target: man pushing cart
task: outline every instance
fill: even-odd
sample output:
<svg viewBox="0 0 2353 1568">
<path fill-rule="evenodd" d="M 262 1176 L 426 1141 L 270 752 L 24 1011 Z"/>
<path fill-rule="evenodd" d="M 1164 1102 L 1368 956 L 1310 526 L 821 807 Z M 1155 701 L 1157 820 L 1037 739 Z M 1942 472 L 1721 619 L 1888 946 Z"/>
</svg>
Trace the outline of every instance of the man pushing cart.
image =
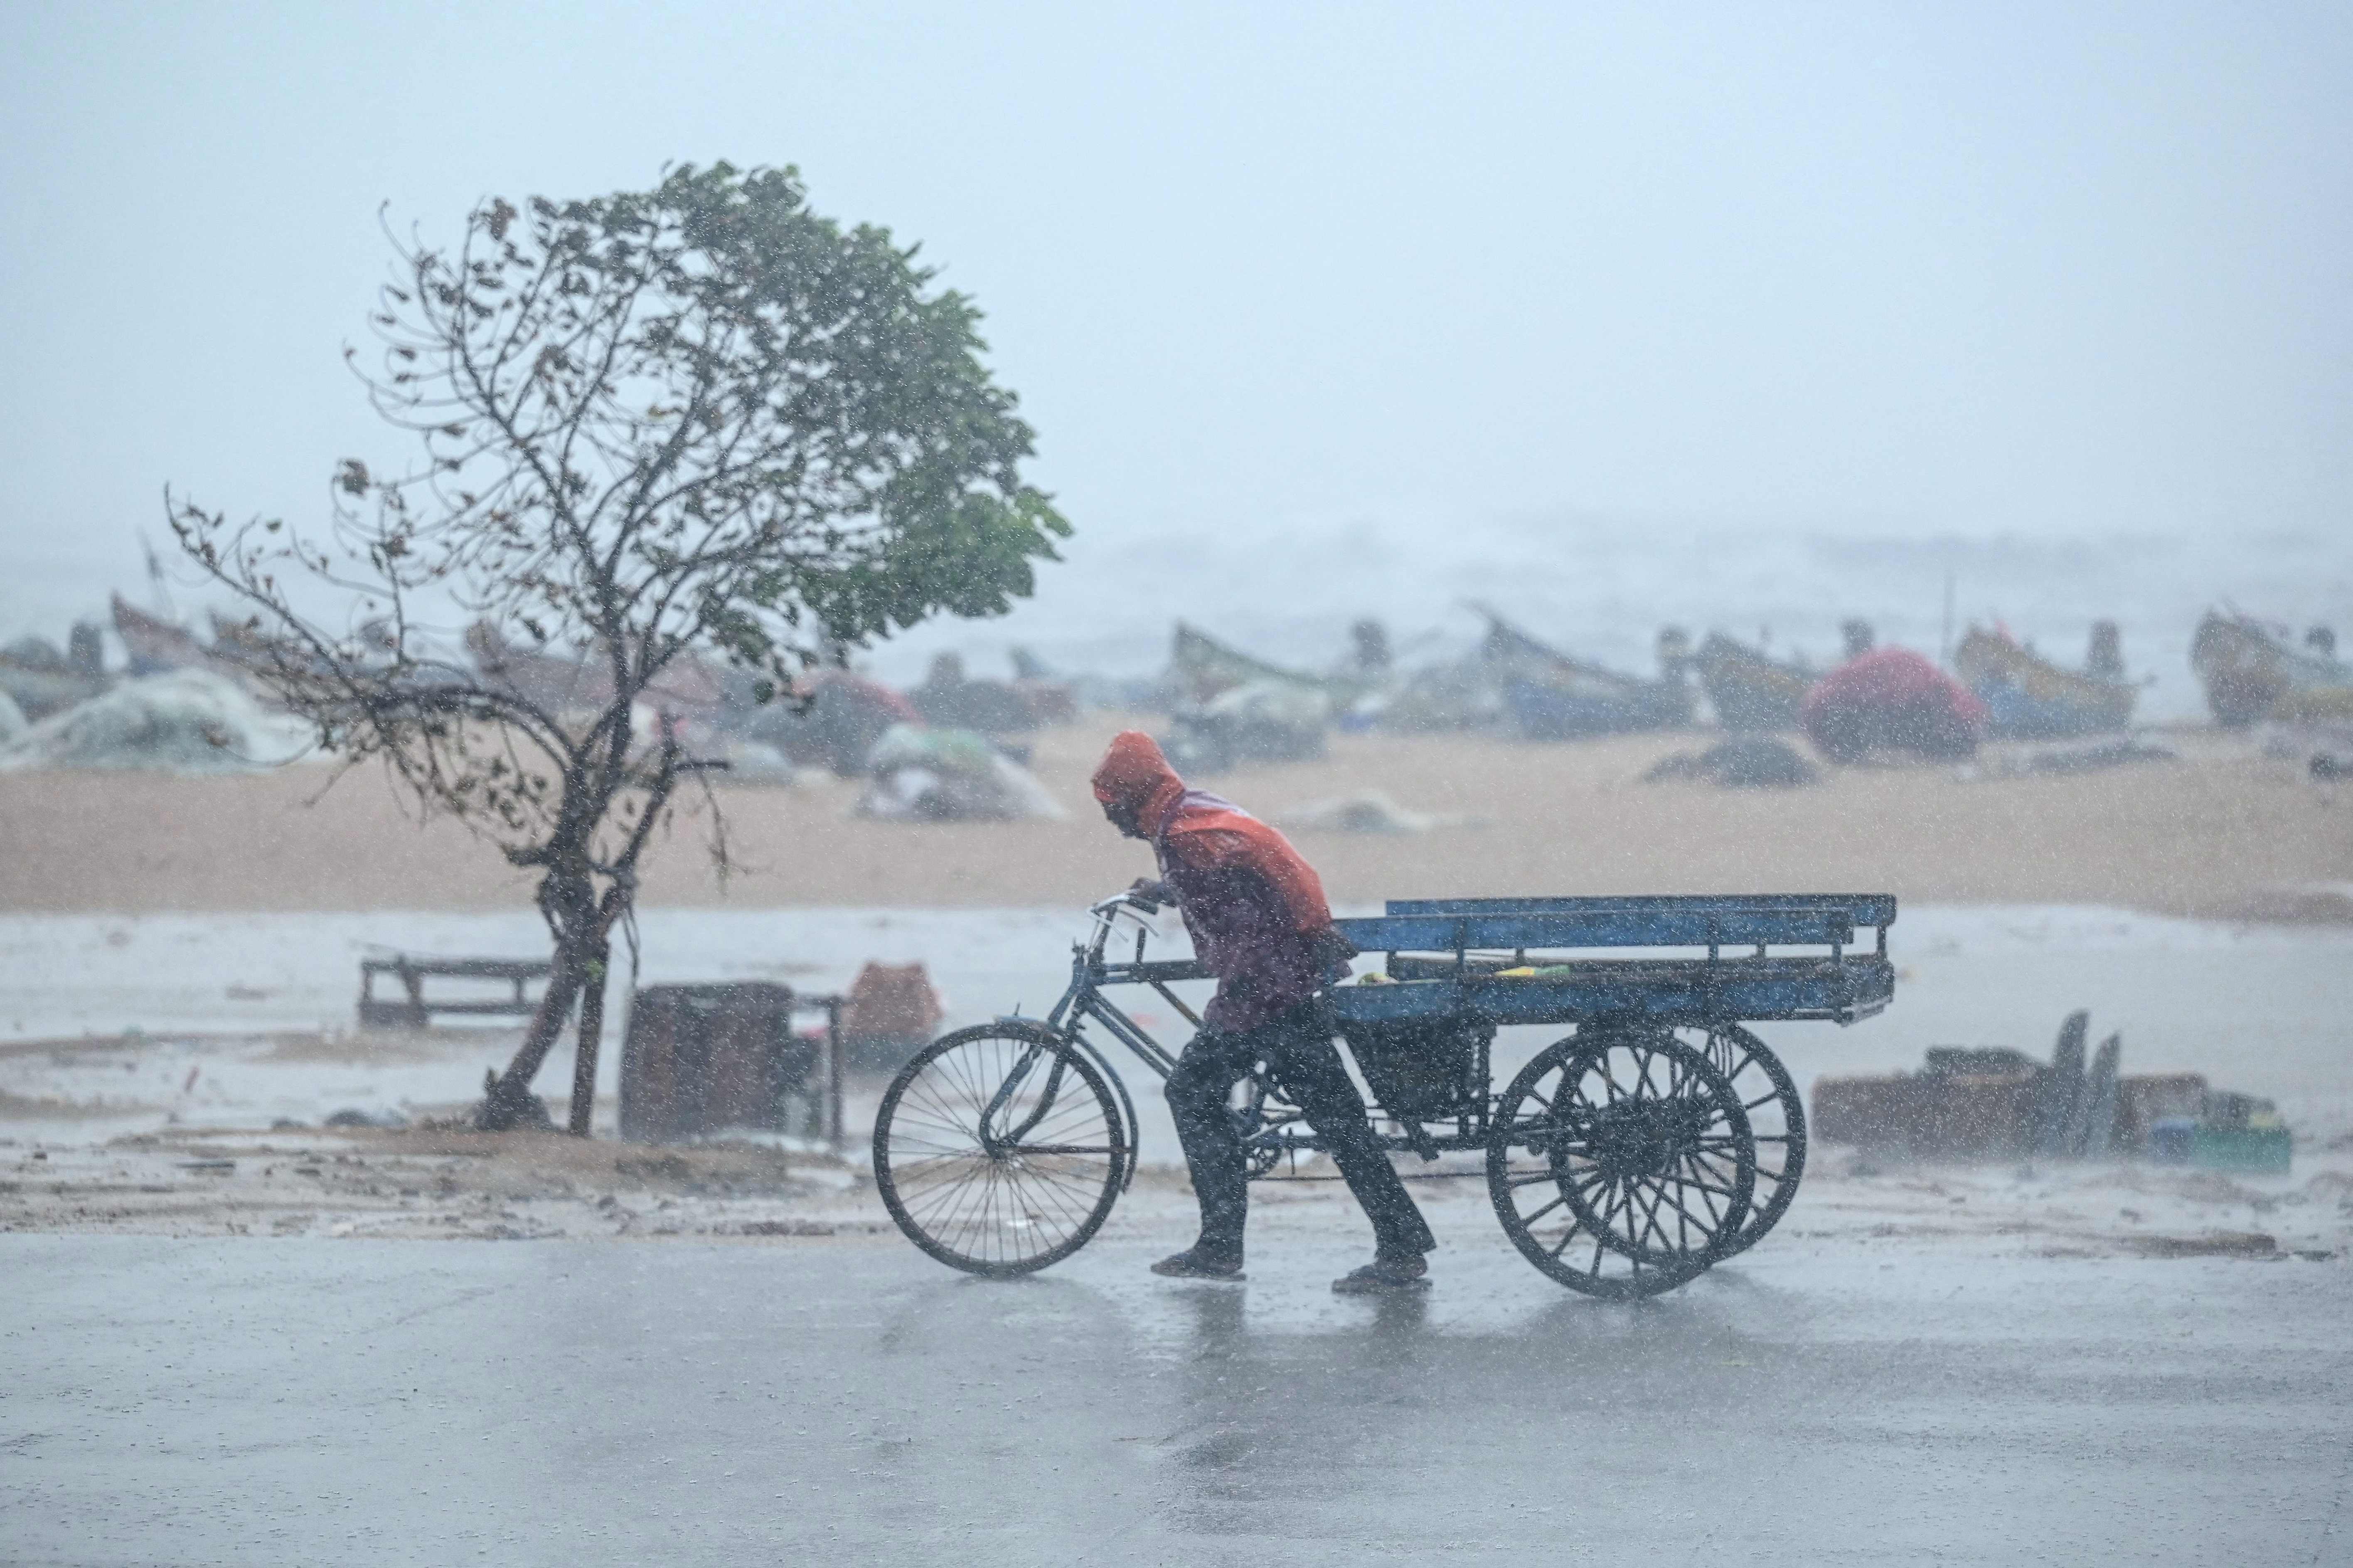
<svg viewBox="0 0 2353 1568">
<path fill-rule="evenodd" d="M 1371 1221 L 1377 1243 L 1374 1260 L 1333 1282 L 1335 1292 L 1364 1293 L 1426 1286 L 1425 1254 L 1437 1244 L 1367 1121 L 1366 1110 L 1333 1045 L 1334 1016 L 1320 993 L 1345 973 L 1356 951 L 1336 931 L 1319 878 L 1281 833 L 1219 795 L 1187 787 L 1149 736 L 1131 730 L 1115 736 L 1091 783 L 1106 817 L 1123 835 L 1152 844 L 1161 878 L 1131 889 L 1140 905 L 1176 904 L 1200 963 L 1219 984 L 1202 1015 L 1203 1026 L 1180 1053 L 1165 1088 L 1202 1215 L 1195 1245 L 1152 1266 L 1160 1276 L 1233 1280 L 1241 1279 L 1249 1173 L 1240 1136 L 1228 1105 L 1234 1087 L 1258 1071 L 1303 1115 Z"/>
<path fill-rule="evenodd" d="M 1805 1120 L 1795 1083 L 1747 1024 L 1766 1019 L 1850 1022 L 1879 1013 L 1893 999 L 1892 896 L 1842 894 L 1391 900 L 1383 917 L 1334 920 L 1314 873 L 1277 832 L 1219 796 L 1186 788 L 1145 735 L 1115 739 L 1094 781 L 1108 819 L 1154 846 L 1162 875 L 1094 906 L 1091 936 L 1074 946 L 1071 985 L 1045 1018 L 1008 1017 L 942 1037 L 911 1060 L 885 1092 L 875 1127 L 874 1166 L 883 1203 L 909 1239 L 941 1262 L 984 1276 L 1025 1274 L 1066 1258 L 1097 1233 L 1136 1168 L 1138 1118 L 1103 1045 L 1120 1045 L 1163 1079 L 1202 1211 L 1199 1239 L 1154 1269 L 1190 1279 L 1240 1279 L 1248 1184 L 1303 1154 L 1329 1152 L 1374 1226 L 1375 1259 L 1334 1284 L 1347 1293 L 1418 1289 L 1432 1241 L 1389 1156 L 1481 1152 L 1493 1211 L 1517 1249 L 1549 1278 L 1592 1296 L 1631 1299 L 1675 1288 L 1760 1239 L 1788 1208 L 1805 1166 Z M 1112 997 L 1129 985 L 1146 985 L 1198 1027 L 1192 1043 L 1172 1054 Z M 1495 1091 L 1490 1064 L 1499 1026 L 1572 1024 Z M 1147 960 L 1153 910 L 1177 904 L 1196 948 L 1189 960 Z M 1218 994 L 1198 1016 L 1169 986 L 1213 977 Z M 1343 1037 L 1375 1100 L 1369 1109 L 1341 1067 L 1333 1035 Z M 1339 984 L 1357 952 L 1385 954 L 1380 972 Z M 1134 923 L 1133 957 L 1111 950 L 1125 921 Z M 1877 930 L 1874 947 L 1857 951 L 1858 928 Z"/>
</svg>

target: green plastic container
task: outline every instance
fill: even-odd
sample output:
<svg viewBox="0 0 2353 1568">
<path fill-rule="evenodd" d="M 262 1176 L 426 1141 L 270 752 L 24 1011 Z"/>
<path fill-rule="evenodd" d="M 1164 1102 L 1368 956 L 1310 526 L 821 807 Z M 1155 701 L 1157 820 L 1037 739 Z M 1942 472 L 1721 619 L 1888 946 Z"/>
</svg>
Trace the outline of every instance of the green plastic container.
<svg viewBox="0 0 2353 1568">
<path fill-rule="evenodd" d="M 2285 1126 L 2229 1128 L 2201 1125 L 2195 1131 L 2191 1152 L 2191 1164 L 2205 1168 L 2256 1173 L 2287 1174 L 2291 1167 L 2292 1136 Z"/>
</svg>

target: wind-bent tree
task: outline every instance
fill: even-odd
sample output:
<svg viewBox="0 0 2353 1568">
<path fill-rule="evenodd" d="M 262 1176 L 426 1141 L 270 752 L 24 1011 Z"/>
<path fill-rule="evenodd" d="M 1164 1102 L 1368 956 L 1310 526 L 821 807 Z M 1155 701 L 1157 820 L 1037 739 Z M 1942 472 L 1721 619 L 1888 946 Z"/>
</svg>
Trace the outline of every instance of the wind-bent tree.
<svg viewBox="0 0 2353 1568">
<path fill-rule="evenodd" d="M 358 370 L 380 415 L 422 444 L 421 457 L 395 477 L 346 458 L 334 472 L 332 524 L 319 539 L 166 498 L 182 546 L 243 605 L 238 658 L 350 764 L 377 761 L 425 812 L 452 815 L 539 878 L 536 899 L 554 942 L 550 984 L 511 1066 L 488 1082 L 481 1124 L 510 1127 L 536 1110 L 529 1086 L 575 1005 L 582 1003 L 572 1130 L 586 1132 L 611 932 L 631 908 L 639 859 L 691 769 L 661 694 L 708 658 L 747 671 L 755 700 L 785 700 L 794 676 L 839 650 L 935 613 L 1001 614 L 1069 526 L 1018 471 L 1033 435 L 979 361 L 978 312 L 876 226 L 844 227 L 810 211 L 797 170 L 676 167 L 655 190 L 572 202 L 491 200 L 474 210 L 454 251 L 395 239 L 396 272 L 373 319 L 382 358 Z M 511 675 L 497 658 L 464 662 L 431 622 L 455 605 L 476 623 L 478 645 L 582 659 L 584 678 L 561 695 Z M 725 848 L 713 800 L 710 846 L 723 875 Z"/>
</svg>

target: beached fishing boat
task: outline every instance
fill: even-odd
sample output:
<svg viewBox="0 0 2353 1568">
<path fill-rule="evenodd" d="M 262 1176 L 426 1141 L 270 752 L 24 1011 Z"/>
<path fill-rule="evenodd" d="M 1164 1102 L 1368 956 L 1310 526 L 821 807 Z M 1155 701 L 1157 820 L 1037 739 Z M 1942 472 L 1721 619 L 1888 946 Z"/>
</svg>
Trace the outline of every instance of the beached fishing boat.
<svg viewBox="0 0 2353 1568">
<path fill-rule="evenodd" d="M 1396 682 L 1382 697 L 1376 718 L 1379 728 L 1398 733 L 1427 733 L 1489 730 L 1501 725 L 1509 716 L 1499 680 L 1474 648 L 1463 656 L 1413 670 Z"/>
<path fill-rule="evenodd" d="M 129 655 L 132 674 L 152 674 L 184 668 L 216 668 L 213 653 L 192 633 L 172 622 L 135 608 L 118 593 L 111 595 L 111 613 L 116 631 Z"/>
<path fill-rule="evenodd" d="M 2095 627 L 2093 658 L 2084 670 L 2067 668 L 2044 658 L 2001 630 L 1971 626 L 1955 651 L 1954 668 L 1958 677 L 1987 707 L 1992 736 L 2019 739 L 2055 739 L 2121 730 L 2128 726 L 2139 688 L 2123 679 L 2112 632 L 2105 637 Z"/>
<path fill-rule="evenodd" d="M 1694 660 L 1698 677 L 1721 728 L 1737 731 L 1773 731 L 1796 729 L 1803 699 L 1820 675 L 1802 664 L 1775 659 L 1759 649 L 1713 631 L 1702 643 Z"/>
<path fill-rule="evenodd" d="M 2239 728 L 2271 717 L 2295 723 L 2353 720 L 2353 668 L 2335 656 L 2333 635 L 2316 627 L 2300 647 L 2287 629 L 2236 612 L 2210 611 L 2201 622 L 2191 644 L 2190 661 L 2204 688 L 2210 708 L 2219 724 Z"/>
<path fill-rule="evenodd" d="M 1324 755 L 1328 725 L 1367 689 L 1364 681 L 1345 677 L 1322 677 L 1285 668 L 1238 650 L 1180 621 L 1176 627 L 1170 668 L 1162 683 L 1172 700 L 1173 731 L 1165 743 L 1171 760 L 1183 771 L 1215 772 L 1241 763 L 1305 760 Z"/>
<path fill-rule="evenodd" d="M 1514 626 L 1491 610 L 1481 610 L 1490 623 L 1482 656 L 1499 679 L 1506 706 L 1525 739 L 1557 740 L 1678 727 L 1691 722 L 1694 706 L 1692 690 L 1683 673 L 1687 641 L 1672 629 L 1661 636 L 1663 679 L 1645 679 L 1566 657 Z"/>
<path fill-rule="evenodd" d="M 1362 681 L 1313 675 L 1272 664 L 1220 642 L 1201 630 L 1179 621 L 1175 628 L 1168 682 L 1181 699 L 1201 703 L 1240 687 L 1264 682 L 1323 693 L 1336 709 L 1361 694 L 1365 687 Z"/>
<path fill-rule="evenodd" d="M 0 651 L 0 693 L 5 693 L 26 720 L 36 721 L 103 694 L 113 683 L 103 672 L 75 668 L 60 660 Z"/>
</svg>

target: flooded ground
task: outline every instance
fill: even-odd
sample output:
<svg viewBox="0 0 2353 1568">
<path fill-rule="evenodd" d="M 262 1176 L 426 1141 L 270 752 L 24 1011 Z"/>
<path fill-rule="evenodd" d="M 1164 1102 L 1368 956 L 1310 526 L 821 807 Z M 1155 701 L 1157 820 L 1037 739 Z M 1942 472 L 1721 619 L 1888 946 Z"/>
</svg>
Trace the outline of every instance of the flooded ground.
<svg viewBox="0 0 2353 1568">
<path fill-rule="evenodd" d="M 0 1013 L 0 1136 L 80 1142 L 181 1125 L 266 1130 L 280 1119 L 316 1124 L 338 1110 L 453 1115 L 478 1092 L 484 1068 L 503 1063 L 515 1037 L 503 1028 L 364 1035 L 354 1026 L 359 959 L 373 949 L 528 956 L 544 952 L 536 917 L 381 911 L 360 914 L 76 916 L 0 915 L 0 958 L 16 976 Z M 2345 1066 L 2353 1006 L 2353 926 L 2302 927 L 2189 921 L 2075 906 L 1962 908 L 1905 905 L 1889 936 L 1899 974 L 1894 1003 L 1883 1016 L 1845 1028 L 1814 1023 L 1762 1026 L 1802 1089 L 1819 1074 L 1915 1069 L 1931 1044 L 2010 1045 L 2046 1058 L 2063 1016 L 2087 1007 L 2097 1037 L 2122 1031 L 2124 1072 L 2202 1071 L 2218 1086 L 2273 1099 L 2300 1135 L 2299 1158 L 2353 1134 L 2353 1076 Z M 1050 1008 L 1068 980 L 1071 941 L 1085 931 L 1084 917 L 1069 910 L 649 910 L 642 918 L 643 981 L 772 979 L 817 992 L 843 990 L 864 961 L 925 962 L 954 1026 Z M 617 984 L 600 1072 L 599 1125 L 610 1127 L 625 1012 Z M 1190 1027 L 1150 994 L 1121 998 L 1146 1027 L 1175 1044 Z M 1155 1096 L 1144 1093 L 1145 1159 L 1174 1158 L 1173 1138 Z M 1498 1072 L 1531 1055 L 1557 1032 L 1519 1028 L 1498 1043 Z M 572 1079 L 569 1053 L 558 1050 L 537 1082 L 558 1106 Z M 1174 918 L 1164 917 L 1165 942 L 1184 952 Z"/>
<path fill-rule="evenodd" d="M 19 974 L 0 1044 L 0 1343 L 16 1373 L 0 1392 L 0 1557 L 32 1563 L 730 1563 L 814 1554 L 842 1562 L 1305 1563 L 1660 1561 L 2333 1562 L 2353 1530 L 2341 1410 L 2353 1389 L 2353 1131 L 2343 1020 L 2353 1013 L 2353 931 L 2182 921 L 2084 907 L 1905 908 L 1893 933 L 1897 1002 L 1877 1020 L 1768 1028 L 1802 1087 L 1820 1074 L 1911 1068 L 1932 1043 L 2011 1044 L 2042 1056 L 2068 1008 L 2123 1033 L 2127 1072 L 2185 1068 L 2276 1101 L 2296 1133 L 2293 1171 L 2263 1177 L 2108 1162 L 1914 1165 L 1819 1143 L 1797 1203 L 1765 1243 L 1666 1298 L 1631 1308 L 1572 1296 L 1529 1269 L 1505 1242 L 1477 1178 L 1416 1183 L 1440 1244 L 1428 1296 L 1372 1303 L 1335 1299 L 1326 1282 L 1364 1257 L 1366 1226 L 1336 1183 L 1267 1183 L 1255 1189 L 1247 1285 L 1179 1286 L 1144 1268 L 1192 1236 L 1193 1210 L 1161 1104 L 1138 1068 L 1145 1167 L 1094 1244 L 1045 1276 L 1006 1286 L 964 1279 L 923 1258 L 888 1226 L 861 1150 L 881 1080 L 852 1080 L 847 1149 L 739 1139 L 671 1149 L 455 1129 L 483 1069 L 512 1044 L 505 1029 L 364 1034 L 351 1026 L 359 953 L 372 942 L 433 951 L 531 952 L 528 918 L 445 914 L 5 917 L 0 946 Z M 870 910 L 649 911 L 645 979 L 764 977 L 834 989 L 867 957 L 927 959 L 955 1024 L 1050 1003 L 1079 922 L 1066 910 Z M 1498 1047 L 1499 1068 L 1545 1041 L 1521 1030 Z M 338 1109 L 409 1128 L 322 1128 Z M 562 1057 L 541 1078 L 561 1110 Z M 597 1117 L 610 1133 L 613 1052 Z"/>
<path fill-rule="evenodd" d="M 2006 1260 L 1954 1241 L 1779 1238 L 1672 1297 L 1637 1308 L 1601 1305 L 1556 1289 L 1453 1205 L 1440 1206 L 1442 1278 L 1426 1296 L 1342 1300 L 1324 1286 L 1356 1253 L 1324 1228 L 1263 1224 L 1246 1286 L 1176 1285 L 1144 1272 L 1156 1243 L 1111 1237 L 1046 1277 L 1004 1285 L 952 1276 L 889 1237 L 665 1246 L 254 1243 L 76 1237 L 0 1237 L 11 1285 L 0 1326 L 16 1373 L 0 1396 L 10 1457 L 0 1475 L 0 1534 L 11 1561 L 100 1564 L 301 1561 L 353 1564 L 726 1563 L 1314 1564 L 1698 1562 L 2302 1563 L 2337 1561 L 2346 1546 L 2353 1273 L 2333 1262 Z"/>
</svg>

